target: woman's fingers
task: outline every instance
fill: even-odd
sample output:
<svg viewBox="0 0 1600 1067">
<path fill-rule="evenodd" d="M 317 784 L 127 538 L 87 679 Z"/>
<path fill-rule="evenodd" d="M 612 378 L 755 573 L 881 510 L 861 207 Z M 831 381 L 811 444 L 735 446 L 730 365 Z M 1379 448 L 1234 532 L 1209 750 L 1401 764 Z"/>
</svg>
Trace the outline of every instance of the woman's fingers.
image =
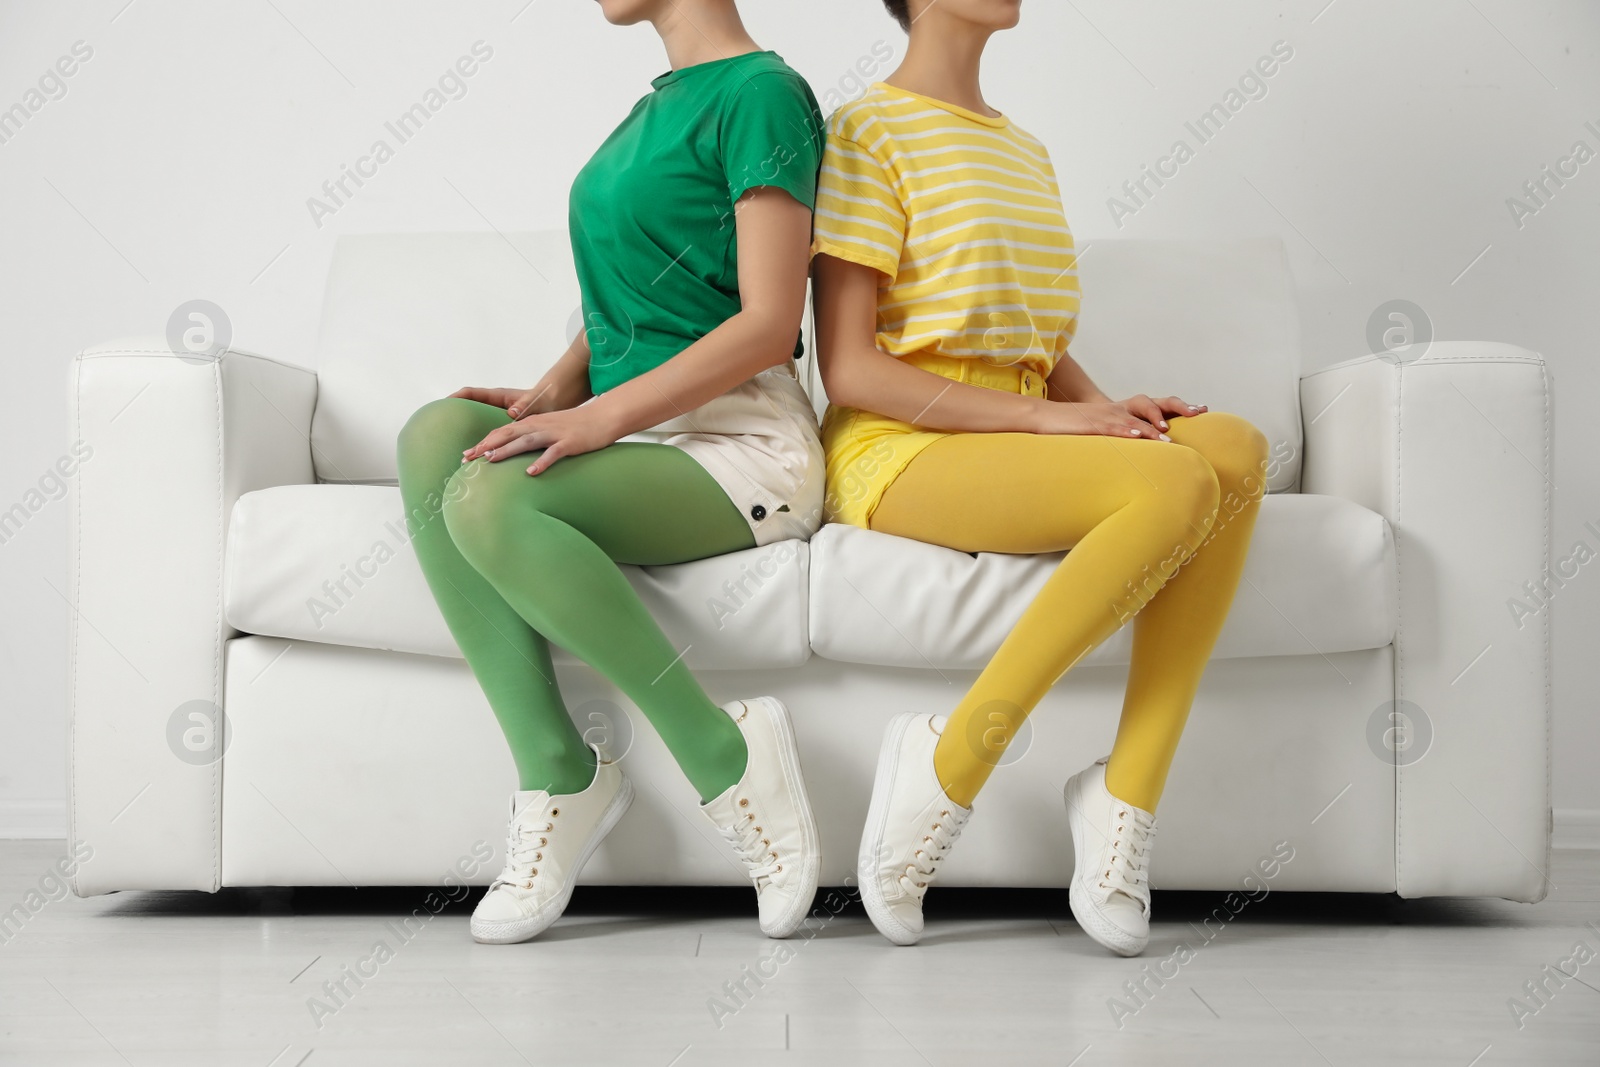
<svg viewBox="0 0 1600 1067">
<path fill-rule="evenodd" d="M 557 440 L 544 448 L 540 456 L 527 469 L 528 475 L 537 475 L 546 470 L 566 454 L 561 441 Z"/>
<path fill-rule="evenodd" d="M 518 391 L 505 388 L 483 387 L 464 387 L 449 395 L 453 398 L 463 398 L 497 407 L 505 408 Z"/>
<path fill-rule="evenodd" d="M 528 452 L 546 448 L 554 437 L 550 431 L 533 431 L 519 434 L 483 454 L 491 462 L 498 462 Z"/>
<path fill-rule="evenodd" d="M 549 385 L 541 388 L 531 388 L 518 394 L 507 407 L 508 414 L 515 419 L 523 417 L 533 411 L 535 403 L 549 391 Z"/>
<path fill-rule="evenodd" d="M 1134 424 L 1136 433 L 1140 436 L 1162 441 L 1170 441 L 1170 437 L 1161 430 L 1166 426 L 1164 421 L 1158 426 L 1142 419 L 1135 419 Z"/>
<path fill-rule="evenodd" d="M 1101 431 L 1106 436 L 1139 437 L 1163 441 L 1170 441 L 1169 437 L 1158 428 L 1145 420 L 1130 415 L 1120 420 L 1116 420 Z"/>
<path fill-rule="evenodd" d="M 531 428 L 523 423 L 511 423 L 492 430 L 477 444 L 463 452 L 463 462 L 477 458 L 491 451 L 498 451 L 517 438 L 528 433 Z"/>
<path fill-rule="evenodd" d="M 1199 405 L 1191 404 L 1174 395 L 1160 399 L 1159 404 L 1164 414 L 1174 417 L 1199 414 L 1207 410 L 1206 405 Z"/>
<path fill-rule="evenodd" d="M 1125 405 L 1131 414 L 1143 422 L 1163 430 L 1168 429 L 1165 419 L 1165 413 L 1159 403 L 1146 395 L 1140 394 L 1128 400 Z"/>
</svg>

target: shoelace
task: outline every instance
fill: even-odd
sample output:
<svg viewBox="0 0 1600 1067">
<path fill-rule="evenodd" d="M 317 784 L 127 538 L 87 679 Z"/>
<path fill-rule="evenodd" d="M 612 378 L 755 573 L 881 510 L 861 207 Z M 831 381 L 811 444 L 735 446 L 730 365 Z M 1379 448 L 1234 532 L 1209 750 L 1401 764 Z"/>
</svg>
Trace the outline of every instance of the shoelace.
<svg viewBox="0 0 1600 1067">
<path fill-rule="evenodd" d="M 783 867 L 776 851 L 771 849 L 770 839 L 763 837 L 763 829 L 757 822 L 754 812 L 746 811 L 732 826 L 717 826 L 718 832 L 731 843 L 740 856 L 758 890 L 762 889 Z M 741 797 L 740 806 L 745 807 L 746 799 Z"/>
<path fill-rule="evenodd" d="M 1130 807 L 1118 807 L 1117 812 L 1119 823 L 1110 843 L 1112 856 L 1099 884 L 1102 889 L 1122 892 L 1144 906 L 1148 905 L 1148 873 L 1144 864 L 1156 830 L 1153 817 L 1142 810 Z"/>
<path fill-rule="evenodd" d="M 950 810 L 941 810 L 909 862 L 904 872 L 898 879 L 901 889 L 919 902 L 936 875 L 938 864 L 959 837 L 966 819 Z"/>
<path fill-rule="evenodd" d="M 513 819 L 508 829 L 504 867 L 491 886 L 490 893 L 502 885 L 518 887 L 530 891 L 538 874 L 537 863 L 544 859 L 542 849 L 548 846 L 548 834 L 553 832 L 553 823 L 549 821 L 536 824 L 525 824 Z"/>
</svg>

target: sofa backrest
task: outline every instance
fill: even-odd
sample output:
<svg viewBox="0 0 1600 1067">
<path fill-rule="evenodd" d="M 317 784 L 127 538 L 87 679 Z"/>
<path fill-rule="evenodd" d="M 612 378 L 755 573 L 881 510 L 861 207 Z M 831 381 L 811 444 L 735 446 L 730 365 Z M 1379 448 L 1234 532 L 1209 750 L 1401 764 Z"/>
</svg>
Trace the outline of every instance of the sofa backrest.
<svg viewBox="0 0 1600 1067">
<path fill-rule="evenodd" d="M 1144 239 L 1096 239 L 1080 255 L 1081 319 L 1071 352 L 1104 391 L 1119 399 L 1133 394 L 1172 395 L 1244 416 L 1261 429 L 1269 443 L 1268 489 L 1276 492 L 1297 488 L 1303 447 L 1299 394 L 1301 339 L 1294 283 L 1281 239 L 1268 236 L 1227 241 Z"/>
<path fill-rule="evenodd" d="M 467 386 L 530 387 L 563 352 L 580 324 L 579 295 L 566 231 L 520 233 L 466 232 L 342 236 L 336 247 L 326 289 L 317 350 L 318 397 L 312 425 L 313 459 L 321 481 L 394 484 L 396 477 L 395 443 L 399 430 L 418 406 Z"/>
<path fill-rule="evenodd" d="M 532 233 L 448 233 L 345 236 L 337 245 L 327 287 L 317 357 L 319 393 L 312 429 L 318 479 L 337 482 L 394 483 L 394 438 L 413 410 L 464 385 L 530 387 L 580 329 L 579 297 L 565 231 Z M 1115 239 L 1092 240 L 1080 252 L 1083 311 L 1071 353 L 1112 396 L 1174 394 L 1249 418 L 1266 433 L 1274 451 L 1267 482 L 1275 492 L 1297 486 L 1301 451 L 1299 400 L 1300 341 L 1293 285 L 1281 241 L 1268 237 L 1221 242 Z M 815 365 L 808 320 L 801 371 L 820 411 L 825 402 Z"/>
<path fill-rule="evenodd" d="M 1270 236 L 1226 241 L 1099 238 L 1080 247 L 1081 315 L 1070 353 L 1106 393 L 1119 399 L 1136 394 L 1171 395 L 1239 414 L 1259 426 L 1269 441 L 1268 489 L 1277 492 L 1298 490 L 1302 451 L 1299 381 L 1301 358 L 1299 320 L 1293 281 L 1280 238 Z M 814 359 L 801 375 L 820 413 L 827 400 Z M 811 352 L 811 322 L 807 316 L 806 351 Z"/>
</svg>

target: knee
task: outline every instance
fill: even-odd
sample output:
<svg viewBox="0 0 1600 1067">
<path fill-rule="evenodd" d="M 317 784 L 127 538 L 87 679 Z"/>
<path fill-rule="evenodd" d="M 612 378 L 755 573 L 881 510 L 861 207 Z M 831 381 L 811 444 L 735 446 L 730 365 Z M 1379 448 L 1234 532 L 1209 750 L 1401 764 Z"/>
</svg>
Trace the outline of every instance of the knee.
<svg viewBox="0 0 1600 1067">
<path fill-rule="evenodd" d="M 497 473 L 486 459 L 459 465 L 445 482 L 440 513 L 452 540 L 467 558 L 474 561 L 495 556 L 503 518 L 504 498 L 494 483 L 503 480 L 490 477 Z"/>
<path fill-rule="evenodd" d="M 1182 439 L 1184 443 L 1205 457 L 1218 479 L 1222 502 L 1237 508 L 1258 500 L 1265 495 L 1270 457 L 1270 445 L 1265 435 L 1250 421 L 1229 412 L 1207 412 L 1185 419 L 1191 423 Z"/>
<path fill-rule="evenodd" d="M 475 402 L 454 396 L 431 401 L 414 411 L 397 435 L 397 454 L 401 464 L 447 455 L 455 448 L 454 459 L 459 459 L 459 452 L 477 440 L 465 441 L 476 428 L 472 407 Z"/>
<path fill-rule="evenodd" d="M 1219 508 L 1221 489 L 1217 473 L 1202 453 L 1190 447 L 1179 444 L 1166 446 L 1150 478 L 1151 488 L 1158 502 L 1158 511 L 1172 522 L 1176 536 L 1186 544 L 1197 547 L 1209 531 Z"/>
<path fill-rule="evenodd" d="M 525 466 L 517 457 L 497 464 L 481 459 L 460 465 L 445 483 L 440 513 L 451 538 L 461 552 L 480 572 L 492 567 L 496 560 L 507 559 L 516 551 L 526 552 L 538 539 L 538 525 L 544 513 L 538 501 L 541 495 L 537 480 L 525 474 Z"/>
</svg>

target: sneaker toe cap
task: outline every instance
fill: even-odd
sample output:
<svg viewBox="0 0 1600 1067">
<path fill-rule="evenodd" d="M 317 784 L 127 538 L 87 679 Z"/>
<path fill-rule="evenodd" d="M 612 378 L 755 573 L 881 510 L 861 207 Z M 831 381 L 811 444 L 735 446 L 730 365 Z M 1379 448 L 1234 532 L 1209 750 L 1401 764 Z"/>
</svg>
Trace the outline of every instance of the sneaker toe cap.
<svg viewBox="0 0 1600 1067">
<path fill-rule="evenodd" d="M 473 913 L 473 919 L 478 922 L 501 923 L 521 920 L 530 917 L 533 909 L 524 901 L 507 892 L 494 891 L 487 894 L 479 903 Z"/>
</svg>

